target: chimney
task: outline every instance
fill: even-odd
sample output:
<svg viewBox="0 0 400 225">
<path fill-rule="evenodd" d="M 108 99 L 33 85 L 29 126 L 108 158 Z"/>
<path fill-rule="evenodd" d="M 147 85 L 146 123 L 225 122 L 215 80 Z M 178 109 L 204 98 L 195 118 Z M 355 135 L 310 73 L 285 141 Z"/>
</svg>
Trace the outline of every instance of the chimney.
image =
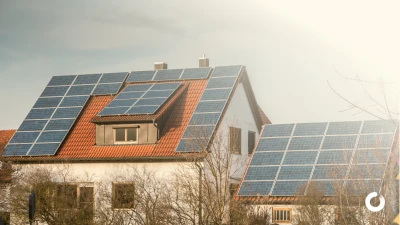
<svg viewBox="0 0 400 225">
<path fill-rule="evenodd" d="M 204 53 L 203 55 L 200 59 L 199 57 L 199 67 L 209 67 L 209 59 L 205 57 Z"/>
<path fill-rule="evenodd" d="M 163 70 L 168 68 L 168 64 L 163 62 L 155 62 L 154 65 L 154 70 Z"/>
</svg>

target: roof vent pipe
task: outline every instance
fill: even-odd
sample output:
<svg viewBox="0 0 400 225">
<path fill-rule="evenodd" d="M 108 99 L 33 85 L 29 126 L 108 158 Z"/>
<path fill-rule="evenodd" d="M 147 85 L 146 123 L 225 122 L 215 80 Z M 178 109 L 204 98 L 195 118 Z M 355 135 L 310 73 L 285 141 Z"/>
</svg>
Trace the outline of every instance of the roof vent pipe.
<svg viewBox="0 0 400 225">
<path fill-rule="evenodd" d="M 154 70 L 161 70 L 168 69 L 168 64 L 163 62 L 155 62 L 154 65 Z"/>
<path fill-rule="evenodd" d="M 203 54 L 204 55 L 200 58 L 199 59 L 199 65 L 200 69 L 202 67 L 209 67 L 209 59 Z"/>
</svg>

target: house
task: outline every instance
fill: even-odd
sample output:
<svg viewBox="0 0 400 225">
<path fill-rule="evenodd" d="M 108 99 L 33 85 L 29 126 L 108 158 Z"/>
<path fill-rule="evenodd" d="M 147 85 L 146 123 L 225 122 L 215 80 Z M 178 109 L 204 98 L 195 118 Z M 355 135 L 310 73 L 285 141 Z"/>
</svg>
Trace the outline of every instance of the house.
<svg viewBox="0 0 400 225">
<path fill-rule="evenodd" d="M 110 177 L 133 166 L 153 171 L 163 177 L 167 177 L 182 166 L 192 163 L 187 156 L 209 151 L 219 135 L 234 154 L 235 161 L 242 162 L 243 166 L 236 163 L 230 173 L 229 182 L 238 184 L 263 124 L 270 122 L 257 104 L 245 66 L 225 66 L 210 68 L 207 58 L 200 58 L 199 62 L 200 68 L 167 69 L 167 63 L 155 63 L 154 70 L 142 71 L 56 76 L 52 78 L 23 122 L 15 133 L 3 152 L 3 159 L 28 171 L 34 168 L 50 168 L 67 166 L 73 176 L 82 178 L 90 174 L 91 180 L 83 183 L 69 182 L 57 189 L 59 194 L 68 191 L 74 196 L 71 205 L 82 204 L 81 196 L 85 195 L 85 204 L 93 211 L 97 182 L 107 182 L 114 199 L 123 199 L 113 203 L 113 209 L 124 209 L 129 198 L 129 193 L 123 193 L 126 187 L 136 188 L 134 183 L 109 181 Z"/>
<path fill-rule="evenodd" d="M 396 178 L 398 171 L 398 164 L 392 159 L 398 155 L 399 134 L 398 121 L 373 120 L 366 121 L 327 122 L 313 123 L 275 124 L 264 125 L 256 147 L 242 180 L 237 193 L 238 199 L 249 202 L 268 212 L 270 223 L 287 224 L 297 224 L 303 219 L 302 224 L 312 224 L 306 217 L 320 219 L 318 224 L 358 224 L 362 220 L 363 224 L 390 224 L 398 213 L 398 182 Z M 386 202 L 383 213 L 379 214 L 368 211 L 364 203 L 366 196 L 373 191 L 385 196 Z"/>
<path fill-rule="evenodd" d="M 0 197 L 1 195 L 0 202 L 0 224 L 8 224 L 5 222 L 8 222 L 10 217 L 10 211 L 4 197 L 8 195 L 8 191 L 7 186 L 11 181 L 11 177 L 12 173 L 11 166 L 9 163 L 3 163 L 0 156 Z M 0 153 L 1 155 L 3 151 L 5 146 L 11 138 L 15 132 L 15 130 L 0 130 Z"/>
</svg>

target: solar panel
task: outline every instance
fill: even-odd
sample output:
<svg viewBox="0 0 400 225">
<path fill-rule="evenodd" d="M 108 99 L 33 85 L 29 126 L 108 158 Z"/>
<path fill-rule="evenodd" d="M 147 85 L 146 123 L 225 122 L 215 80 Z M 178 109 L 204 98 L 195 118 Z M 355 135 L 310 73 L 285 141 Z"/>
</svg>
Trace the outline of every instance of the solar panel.
<svg viewBox="0 0 400 225">
<path fill-rule="evenodd" d="M 56 86 L 54 87 L 46 87 L 44 91 L 42 92 L 41 97 L 51 97 L 64 96 L 67 91 L 68 91 L 69 87 L 70 86 Z"/>
<path fill-rule="evenodd" d="M 205 90 L 201 98 L 201 100 L 207 100 L 228 99 L 229 95 L 230 95 L 231 89 L 229 88 L 225 89 L 217 89 Z"/>
<path fill-rule="evenodd" d="M 135 104 L 138 99 L 126 99 L 124 100 L 114 100 L 107 105 L 107 107 L 130 107 Z"/>
<path fill-rule="evenodd" d="M 45 108 L 41 109 L 32 109 L 27 116 L 26 119 L 49 119 L 52 115 L 55 110 L 55 108 Z"/>
<path fill-rule="evenodd" d="M 214 112 L 222 112 L 223 109 L 225 104 L 225 101 L 206 101 L 204 102 L 199 102 L 195 110 L 195 113 Z"/>
<path fill-rule="evenodd" d="M 17 156 L 26 155 L 26 154 L 29 150 L 31 148 L 32 144 L 10 144 L 12 143 L 8 144 L 3 153 L 4 156 Z"/>
<path fill-rule="evenodd" d="M 125 87 L 122 91 L 122 93 L 127 92 L 142 91 L 146 91 L 150 89 L 153 85 L 154 84 L 143 84 L 141 85 L 132 85 Z"/>
<path fill-rule="evenodd" d="M 141 98 L 151 98 L 166 97 L 170 96 L 174 91 L 175 90 L 166 90 L 162 91 L 149 91 Z"/>
<path fill-rule="evenodd" d="M 380 193 L 380 187 L 382 182 L 379 180 L 368 180 L 362 179 L 364 180 L 350 180 L 346 181 L 345 185 L 347 185 L 345 187 L 349 194 L 356 196 L 365 196 L 369 193 L 374 192 Z"/>
<path fill-rule="evenodd" d="M 19 132 L 16 132 L 10 141 L 10 143 L 14 143 L 18 144 L 25 143 L 32 143 L 36 140 L 40 133 L 41 132 L 23 132 L 17 131 Z"/>
<path fill-rule="evenodd" d="M 105 116 L 120 115 L 124 115 L 127 110 L 129 110 L 130 107 L 117 107 L 115 108 L 105 108 L 101 111 L 100 112 L 99 114 L 98 112 L 98 116 Z"/>
<path fill-rule="evenodd" d="M 207 138 L 211 137 L 213 131 L 215 127 L 216 126 L 188 126 L 185 132 L 184 133 L 183 138 Z"/>
<path fill-rule="evenodd" d="M 33 107 L 34 108 L 42 108 L 57 107 L 60 102 L 62 99 L 62 97 L 51 97 L 49 98 L 39 98 Z"/>
<path fill-rule="evenodd" d="M 161 84 L 154 84 L 150 89 L 151 91 L 164 90 L 174 90 L 180 86 L 182 84 L 180 83 L 163 83 Z"/>
<path fill-rule="evenodd" d="M 113 83 L 109 84 L 98 84 L 95 88 L 92 93 L 92 95 L 112 95 L 118 93 L 123 83 Z"/>
<path fill-rule="evenodd" d="M 221 78 L 210 78 L 208 83 L 206 87 L 206 89 L 223 88 L 232 88 L 234 85 L 237 78 L 238 77 L 225 77 Z"/>
<path fill-rule="evenodd" d="M 240 72 L 242 67 L 241 65 L 236 65 L 238 66 L 228 66 L 216 67 L 213 72 L 211 76 L 212 77 L 219 77 L 232 76 L 236 77 L 238 76 Z"/>
<path fill-rule="evenodd" d="M 50 142 L 54 142 L 61 143 L 66 135 L 68 131 L 44 131 L 46 132 L 42 132 L 37 141 L 38 142 L 45 143 Z"/>
<path fill-rule="evenodd" d="M 71 85 L 76 77 L 76 75 L 66 75 L 62 76 L 53 76 L 50 81 L 48 85 L 46 86 L 52 86 L 67 85 Z"/>
<path fill-rule="evenodd" d="M 156 71 L 152 70 L 153 71 L 139 71 L 131 72 L 126 82 L 137 82 L 148 81 L 152 81 L 154 75 Z"/>
<path fill-rule="evenodd" d="M 20 127 L 19 126 L 18 131 L 39 131 L 43 129 L 47 122 L 47 120 L 24 120 Z"/>
<path fill-rule="evenodd" d="M 155 81 L 166 80 L 179 80 L 180 77 L 183 71 L 182 69 L 171 69 L 167 70 L 157 70 L 157 72 L 153 80 Z"/>
<path fill-rule="evenodd" d="M 77 117 L 82 109 L 82 107 L 76 107 L 72 108 L 58 108 L 52 117 L 53 118 L 77 118 Z"/>
<path fill-rule="evenodd" d="M 74 85 L 91 84 L 97 84 L 100 79 L 101 75 L 102 74 L 88 74 L 86 75 L 78 75 L 73 84 Z"/>
<path fill-rule="evenodd" d="M 211 70 L 211 68 L 207 67 L 205 68 L 191 68 L 185 69 L 180 79 L 182 80 L 191 79 L 203 79 L 207 78 Z"/>
<path fill-rule="evenodd" d="M 122 93 L 118 94 L 116 98 L 115 98 L 116 100 L 129 99 L 137 99 L 142 97 L 145 92 L 144 91 L 142 92 L 130 92 Z"/>
<path fill-rule="evenodd" d="M 89 96 L 75 96 L 71 97 L 65 97 L 62 101 L 60 105 L 60 107 L 69 107 L 80 106 L 84 106 L 89 98 Z"/>
<path fill-rule="evenodd" d="M 67 96 L 78 95 L 90 95 L 92 92 L 95 86 L 96 85 L 80 85 L 78 86 L 71 86 L 67 94 Z"/>
<path fill-rule="evenodd" d="M 256 185 L 255 182 L 274 182 L 271 194 L 277 196 L 291 196 L 302 193 L 306 187 L 313 188 L 309 185 L 317 185 L 325 195 L 335 195 L 335 184 L 340 188 L 348 188 L 357 195 L 366 190 L 379 190 L 381 178 L 383 178 L 393 144 L 396 131 L 391 123 L 384 121 L 357 121 L 355 122 L 315 123 L 289 124 L 265 125 L 244 178 L 247 186 Z M 244 191 L 239 190 L 239 195 L 248 196 L 254 196 L 255 192 L 251 192 L 243 185 Z M 264 169 L 268 167 L 277 167 L 279 172 L 270 172 L 271 168 Z M 363 181 L 365 186 L 363 190 L 356 189 Z M 291 132 L 294 126 L 293 135 Z"/>
<path fill-rule="evenodd" d="M 161 105 L 165 102 L 167 98 L 150 98 L 148 99 L 141 99 L 137 102 L 136 102 L 135 106 L 141 106 L 148 105 L 150 106 L 154 105 L 156 106 Z"/>
<path fill-rule="evenodd" d="M 47 125 L 44 130 L 48 131 L 53 130 L 69 130 L 73 124 L 75 120 L 76 119 L 58 119 L 56 120 L 49 120 L 48 124 Z"/>
<path fill-rule="evenodd" d="M 29 155 L 35 156 L 40 155 L 54 155 L 56 152 L 60 144 L 58 143 L 48 143 L 44 144 L 37 144 L 33 145 L 31 151 L 30 149 Z"/>
<path fill-rule="evenodd" d="M 205 114 L 193 114 L 191 119 L 189 123 L 189 125 L 206 125 L 215 124 L 217 123 L 219 118 L 221 114 L 219 113 L 207 113 Z"/>
<path fill-rule="evenodd" d="M 265 125 L 261 136 L 264 137 L 272 137 L 287 136 L 291 136 L 292 131 L 294 126 L 294 124 L 284 124 L 280 125 Z"/>
<path fill-rule="evenodd" d="M 99 82 L 99 84 L 112 83 L 123 83 L 128 74 L 128 72 L 117 72 L 115 73 L 104 73 L 101 78 Z"/>
<path fill-rule="evenodd" d="M 130 115 L 141 114 L 154 114 L 159 107 L 160 106 L 134 106 L 128 110 L 126 114 Z"/>
<path fill-rule="evenodd" d="M 343 180 L 331 180 L 327 181 L 314 181 L 310 182 L 310 186 L 312 185 L 316 188 L 312 190 L 308 189 L 307 192 L 311 192 L 310 195 L 313 195 L 321 193 L 322 194 L 326 196 L 334 196 L 337 191 L 335 190 L 339 189 L 340 190 L 343 185 Z"/>
<path fill-rule="evenodd" d="M 264 181 L 260 182 L 242 182 L 238 195 L 245 196 L 252 196 L 263 195 L 267 195 L 269 194 L 273 184 L 273 181 Z"/>
<path fill-rule="evenodd" d="M 192 138 L 190 139 L 181 139 L 177 147 L 176 151 L 181 152 L 195 152 L 204 151 L 208 144 L 209 139 L 202 138 L 196 139 Z"/>
</svg>

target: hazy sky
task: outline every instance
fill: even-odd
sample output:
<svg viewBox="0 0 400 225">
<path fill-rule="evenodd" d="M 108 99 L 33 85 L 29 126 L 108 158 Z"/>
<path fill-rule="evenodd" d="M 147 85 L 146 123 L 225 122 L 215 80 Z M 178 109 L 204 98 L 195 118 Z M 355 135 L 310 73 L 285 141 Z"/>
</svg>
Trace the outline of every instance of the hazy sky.
<svg viewBox="0 0 400 225">
<path fill-rule="evenodd" d="M 388 106 L 398 110 L 400 84 L 400 69 L 399 65 L 400 54 L 399 3 L 389 1 L 370 3 L 366 1 L 322 1 L 318 0 L 288 1 L 249 0 L 245 1 L 217 0 L 190 1 L 186 0 L 152 1 L 140 1 L 130 0 L 113 2 L 109 1 L 28 1 L 12 1 L 0 0 L 0 129 L 17 128 L 25 117 L 53 75 L 143 70 L 152 69 L 155 61 L 163 61 L 168 63 L 169 68 L 197 67 L 199 57 L 204 53 L 209 57 L 211 66 L 242 64 L 246 66 L 258 102 L 273 123 L 374 119 L 371 115 L 354 110 L 342 112 L 349 106 L 328 87 L 327 80 L 340 93 L 347 98 L 373 110 L 380 107 L 368 100 L 359 82 L 353 82 L 338 75 L 334 68 L 344 76 L 351 77 L 359 76 L 363 79 L 371 81 L 385 80 L 384 90 L 377 83 L 366 83 L 365 87 L 372 97 L 384 103 L 383 90 L 388 97 Z"/>
</svg>

